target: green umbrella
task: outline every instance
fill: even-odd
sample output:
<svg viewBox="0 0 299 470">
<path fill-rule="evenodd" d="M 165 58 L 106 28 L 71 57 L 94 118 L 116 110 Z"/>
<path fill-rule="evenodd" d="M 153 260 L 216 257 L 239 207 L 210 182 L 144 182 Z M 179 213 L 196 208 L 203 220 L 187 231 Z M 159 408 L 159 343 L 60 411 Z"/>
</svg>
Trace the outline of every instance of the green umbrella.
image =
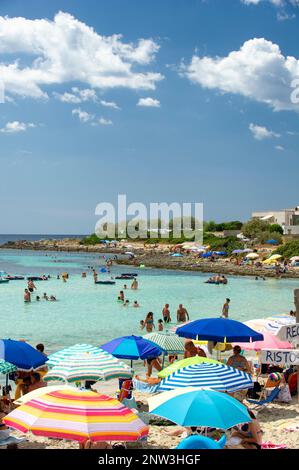
<svg viewBox="0 0 299 470">
<path fill-rule="evenodd" d="M 167 377 L 174 372 L 185 367 L 196 364 L 205 363 L 211 363 L 224 365 L 222 363 L 216 360 L 204 357 L 198 356 L 197 356 L 189 358 L 178 361 L 176 361 L 172 364 L 166 368 L 159 372 L 158 377 L 163 378 Z"/>
<path fill-rule="evenodd" d="M 0 374 L 4 374 L 4 375 L 8 374 L 17 370 L 17 367 L 14 365 L 10 363 L 0 359 Z"/>
</svg>

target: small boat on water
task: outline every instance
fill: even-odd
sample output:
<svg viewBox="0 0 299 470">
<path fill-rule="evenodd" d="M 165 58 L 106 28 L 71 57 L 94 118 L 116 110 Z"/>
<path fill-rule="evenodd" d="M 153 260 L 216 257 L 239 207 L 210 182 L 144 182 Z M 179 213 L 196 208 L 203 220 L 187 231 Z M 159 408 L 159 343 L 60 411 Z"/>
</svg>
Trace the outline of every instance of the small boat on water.
<svg viewBox="0 0 299 470">
<path fill-rule="evenodd" d="M 29 281 L 43 281 L 48 280 L 48 277 L 46 276 L 28 276 L 27 279 Z"/>
<path fill-rule="evenodd" d="M 95 284 L 110 285 L 114 285 L 115 283 L 115 281 L 109 280 L 105 280 L 101 281 L 95 281 Z"/>
<path fill-rule="evenodd" d="M 120 280 L 132 280 L 136 278 L 134 276 L 130 276 L 126 275 L 128 276 L 116 276 L 115 279 Z"/>
<path fill-rule="evenodd" d="M 24 276 L 14 275 L 8 275 L 4 277 L 4 279 L 9 281 L 20 280 L 24 280 L 25 278 Z"/>
<path fill-rule="evenodd" d="M 7 283 L 10 281 L 8 279 L 0 278 L 0 284 Z"/>
<path fill-rule="evenodd" d="M 136 273 L 122 273 L 121 276 L 131 276 L 136 277 L 139 275 Z"/>
</svg>

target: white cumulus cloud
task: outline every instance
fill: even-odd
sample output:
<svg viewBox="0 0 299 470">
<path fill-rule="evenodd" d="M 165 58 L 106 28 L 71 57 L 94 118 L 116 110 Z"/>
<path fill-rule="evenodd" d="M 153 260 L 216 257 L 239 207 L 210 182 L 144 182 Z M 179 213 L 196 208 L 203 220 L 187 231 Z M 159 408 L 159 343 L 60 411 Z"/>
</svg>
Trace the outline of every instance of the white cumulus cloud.
<svg viewBox="0 0 299 470">
<path fill-rule="evenodd" d="M 0 17 L 0 75 L 4 83 L 5 93 L 34 98 L 48 98 L 44 87 L 49 85 L 62 84 L 74 81 L 87 85 L 92 88 L 108 89 L 118 87 L 123 87 L 133 89 L 155 89 L 156 83 L 164 78 L 160 73 L 149 71 L 144 71 L 144 67 L 152 63 L 160 46 L 152 39 L 139 39 L 136 43 L 124 42 L 122 36 L 118 34 L 107 36 L 100 35 L 91 27 L 67 13 L 60 12 L 55 15 L 54 20 L 42 19 L 33 20 L 22 17 Z M 6 60 L 1 62 L 1 54 L 8 54 L 14 59 Z"/>
<path fill-rule="evenodd" d="M 98 123 L 101 125 L 112 125 L 113 123 L 110 119 L 106 119 L 102 117 L 98 120 Z"/>
<path fill-rule="evenodd" d="M 77 115 L 80 121 L 85 123 L 93 120 L 94 119 L 94 115 L 89 113 L 85 111 L 80 108 L 76 108 L 72 110 L 72 114 L 75 115 Z"/>
<path fill-rule="evenodd" d="M 3 133 L 15 133 L 24 132 L 29 128 L 33 128 L 37 126 L 33 123 L 26 123 L 18 121 L 10 121 L 12 122 L 7 122 L 4 127 L 0 129 L 0 132 Z"/>
<path fill-rule="evenodd" d="M 110 102 L 103 100 L 100 101 L 100 102 L 102 106 L 107 107 L 118 110 L 121 108 L 114 102 Z"/>
<path fill-rule="evenodd" d="M 256 140 L 262 140 L 272 138 L 279 138 L 280 136 L 281 135 L 270 130 L 263 126 L 255 125 L 257 124 L 250 123 L 249 128 L 253 136 Z"/>
<path fill-rule="evenodd" d="M 156 99 L 150 98 L 152 97 L 149 97 L 145 98 L 140 98 L 137 104 L 137 106 L 148 107 L 160 107 L 160 101 Z"/>
<path fill-rule="evenodd" d="M 182 64 L 181 69 L 181 74 L 186 76 L 192 82 L 205 88 L 218 90 L 224 93 L 238 94 L 269 105 L 275 110 L 292 110 L 299 111 L 299 103 L 291 99 L 292 84 L 299 75 L 299 60 L 292 56 L 284 56 L 278 45 L 263 38 L 255 38 L 245 42 L 239 50 L 230 52 L 226 57 L 201 57 L 194 55 L 188 65 Z"/>
<path fill-rule="evenodd" d="M 92 101 L 96 102 L 97 100 L 97 95 L 94 89 L 80 89 L 76 87 L 72 87 L 71 92 L 66 92 L 62 94 L 60 93 L 54 92 L 53 94 L 56 98 L 62 102 L 76 104 L 88 101 Z"/>
</svg>

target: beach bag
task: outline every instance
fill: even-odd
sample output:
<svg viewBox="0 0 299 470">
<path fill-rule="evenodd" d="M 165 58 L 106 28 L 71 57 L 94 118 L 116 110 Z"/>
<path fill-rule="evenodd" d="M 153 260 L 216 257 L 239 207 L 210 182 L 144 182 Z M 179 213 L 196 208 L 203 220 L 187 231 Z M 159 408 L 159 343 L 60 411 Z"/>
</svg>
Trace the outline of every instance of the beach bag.
<svg viewBox="0 0 299 470">
<path fill-rule="evenodd" d="M 277 399 L 278 402 L 289 403 L 293 400 L 292 399 L 289 387 L 290 386 L 286 385 L 285 386 L 281 388 L 279 393 Z"/>
</svg>

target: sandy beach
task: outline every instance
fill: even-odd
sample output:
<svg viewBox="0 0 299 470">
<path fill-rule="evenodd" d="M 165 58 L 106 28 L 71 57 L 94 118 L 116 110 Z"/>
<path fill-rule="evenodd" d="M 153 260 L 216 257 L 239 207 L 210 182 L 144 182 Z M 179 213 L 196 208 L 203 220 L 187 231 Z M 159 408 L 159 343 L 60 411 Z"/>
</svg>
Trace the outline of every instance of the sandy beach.
<svg viewBox="0 0 299 470">
<path fill-rule="evenodd" d="M 295 397 L 290 404 L 282 403 L 276 403 L 270 404 L 258 411 L 257 415 L 264 433 L 263 438 L 263 442 L 271 442 L 275 444 L 284 444 L 290 449 L 296 449 L 299 445 L 299 405 Z M 167 433 L 175 430 L 182 429 L 180 426 L 151 425 L 147 442 L 141 445 L 137 443 L 132 444 L 128 443 L 128 447 L 136 448 L 161 449 L 170 449 L 175 448 L 180 441 L 180 437 L 167 435 Z M 74 449 L 78 448 L 78 444 L 74 442 L 54 439 L 49 439 L 28 434 L 25 441 L 19 444 L 19 449 Z M 142 400 L 145 404 L 148 398 L 144 395 L 136 393 L 136 399 Z M 12 434 L 19 437 L 25 436 L 15 430 Z"/>
</svg>

